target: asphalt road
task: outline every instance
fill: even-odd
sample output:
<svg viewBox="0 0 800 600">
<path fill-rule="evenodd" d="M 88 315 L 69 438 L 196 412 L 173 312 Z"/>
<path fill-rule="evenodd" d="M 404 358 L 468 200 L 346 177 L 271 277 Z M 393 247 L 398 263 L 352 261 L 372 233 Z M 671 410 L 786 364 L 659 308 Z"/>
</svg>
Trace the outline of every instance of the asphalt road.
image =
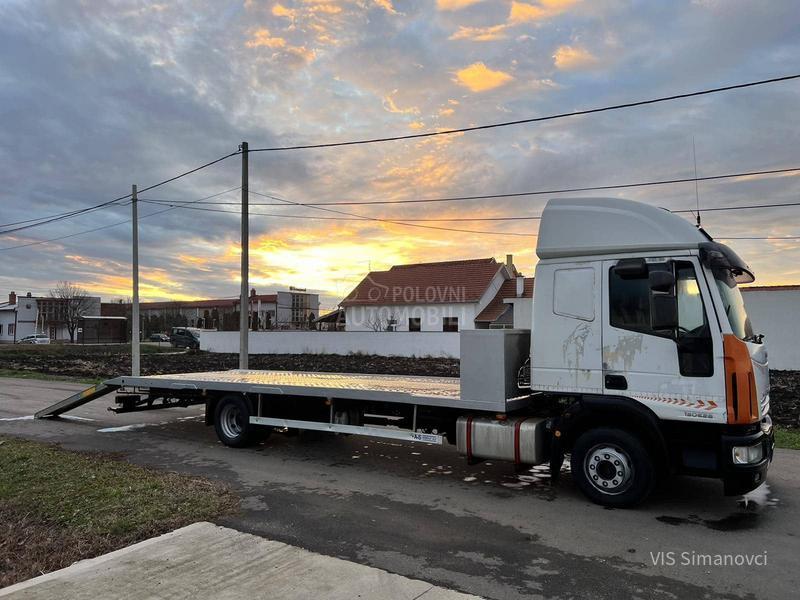
<svg viewBox="0 0 800 600">
<path fill-rule="evenodd" d="M 778 450 L 766 484 L 748 499 L 723 497 L 717 481 L 692 478 L 674 478 L 643 507 L 633 510 L 607 510 L 585 501 L 565 472 L 556 487 L 535 471 L 517 475 L 509 463 L 490 462 L 469 467 L 453 448 L 342 436 L 292 437 L 277 434 L 255 449 L 233 450 L 219 444 L 212 429 L 204 426 L 200 407 L 118 415 L 106 411 L 112 400 L 101 399 L 72 412 L 74 418 L 43 421 L 28 419 L 35 411 L 81 388 L 71 383 L 4 379 L 0 381 L 0 433 L 59 443 L 66 448 L 120 453 L 131 462 L 223 480 L 243 497 L 241 513 L 218 524 L 469 593 L 492 598 L 795 598 L 799 588 L 800 520 L 800 452 Z M 703 565 L 702 555 L 742 555 L 763 564 L 738 566 Z"/>
</svg>

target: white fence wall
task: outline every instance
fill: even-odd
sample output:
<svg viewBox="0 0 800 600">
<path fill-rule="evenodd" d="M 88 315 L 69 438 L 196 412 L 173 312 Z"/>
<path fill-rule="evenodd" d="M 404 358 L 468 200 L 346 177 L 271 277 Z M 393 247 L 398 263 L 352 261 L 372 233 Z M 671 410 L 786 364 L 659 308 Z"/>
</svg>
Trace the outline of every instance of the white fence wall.
<svg viewBox="0 0 800 600">
<path fill-rule="evenodd" d="M 249 345 L 251 354 L 312 353 L 348 354 L 359 353 L 387 356 L 426 356 L 459 357 L 459 334 L 439 332 L 336 332 L 272 331 L 268 332 L 251 332 Z M 770 368 L 781 370 L 800 370 L 800 289 L 779 290 L 755 289 L 743 293 L 746 306 L 756 332 L 764 334 L 769 353 Z M 239 332 L 202 332 L 200 341 L 201 349 L 216 352 L 238 353 Z"/>
<path fill-rule="evenodd" d="M 427 356 L 459 358 L 459 334 L 448 332 L 322 332 L 300 331 L 271 331 L 267 332 L 251 332 L 249 336 L 249 354 L 346 354 L 357 353 L 385 356 L 423 357 Z M 200 332 L 200 348 L 211 352 L 230 353 L 239 353 L 239 332 Z"/>
<path fill-rule="evenodd" d="M 747 291 L 745 287 L 743 293 L 746 309 L 756 333 L 764 334 L 768 352 L 770 368 L 778 370 L 800 370 L 800 289 L 755 289 Z"/>
</svg>

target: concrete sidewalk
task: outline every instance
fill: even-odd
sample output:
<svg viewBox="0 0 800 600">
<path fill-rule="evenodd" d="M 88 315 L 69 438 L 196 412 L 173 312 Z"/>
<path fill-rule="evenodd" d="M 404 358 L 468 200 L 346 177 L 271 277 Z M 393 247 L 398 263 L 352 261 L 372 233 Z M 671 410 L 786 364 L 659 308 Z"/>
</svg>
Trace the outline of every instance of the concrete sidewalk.
<svg viewBox="0 0 800 600">
<path fill-rule="evenodd" d="M 272 600 L 378 598 L 392 600 L 465 600 L 476 597 L 456 592 L 359 564 L 310 552 L 296 547 L 207 523 L 201 522 L 96 558 L 78 562 L 71 566 L 0 590 L 0 599 L 96 600 L 170 598 L 210 598 L 217 599 L 268 598 Z"/>
</svg>

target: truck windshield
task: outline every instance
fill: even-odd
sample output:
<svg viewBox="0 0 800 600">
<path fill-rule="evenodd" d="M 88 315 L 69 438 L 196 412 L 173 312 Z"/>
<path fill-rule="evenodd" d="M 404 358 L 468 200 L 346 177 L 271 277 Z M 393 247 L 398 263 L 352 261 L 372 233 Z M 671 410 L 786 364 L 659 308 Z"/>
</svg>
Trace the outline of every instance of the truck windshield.
<svg viewBox="0 0 800 600">
<path fill-rule="evenodd" d="M 728 269 L 716 269 L 713 271 L 716 284 L 722 298 L 723 305 L 733 332 L 738 337 L 743 340 L 749 341 L 754 339 L 753 329 L 749 318 L 747 314 L 741 292 L 738 287 L 733 275 Z"/>
</svg>

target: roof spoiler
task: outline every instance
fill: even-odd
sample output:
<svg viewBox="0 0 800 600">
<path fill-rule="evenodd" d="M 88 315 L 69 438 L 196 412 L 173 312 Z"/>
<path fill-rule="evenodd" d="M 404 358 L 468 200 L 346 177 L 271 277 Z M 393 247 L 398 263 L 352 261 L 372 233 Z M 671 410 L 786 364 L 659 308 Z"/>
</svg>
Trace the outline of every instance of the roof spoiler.
<svg viewBox="0 0 800 600">
<path fill-rule="evenodd" d="M 748 283 L 752 283 L 755 279 L 752 269 L 731 249 L 727 246 L 718 242 L 711 241 L 699 244 L 701 262 L 705 266 L 712 269 L 722 269 L 730 271 L 737 284 Z"/>
</svg>

